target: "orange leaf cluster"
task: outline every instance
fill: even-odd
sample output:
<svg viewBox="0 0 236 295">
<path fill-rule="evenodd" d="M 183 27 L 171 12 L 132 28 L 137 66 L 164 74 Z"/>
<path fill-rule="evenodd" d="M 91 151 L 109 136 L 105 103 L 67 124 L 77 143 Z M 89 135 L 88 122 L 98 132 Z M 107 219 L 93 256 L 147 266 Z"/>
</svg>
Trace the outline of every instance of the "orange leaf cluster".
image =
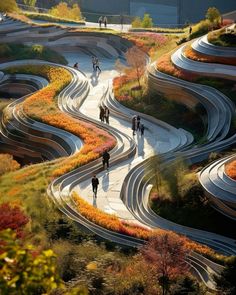
<svg viewBox="0 0 236 295">
<path fill-rule="evenodd" d="M 172 52 L 168 52 L 170 53 L 165 54 L 159 58 L 156 65 L 157 65 L 157 69 L 162 72 L 176 77 L 182 79 L 190 81 L 193 81 L 198 77 L 197 74 L 190 73 L 186 73 L 182 70 L 179 69 L 175 67 L 171 61 L 171 56 Z"/>
<path fill-rule="evenodd" d="M 12 155 L 8 154 L 0 154 L 0 164 L 1 162 L 0 169 L 0 176 L 5 173 L 12 171 L 14 171 L 20 168 L 20 164 L 16 161 L 14 160 Z"/>
<path fill-rule="evenodd" d="M 199 61 L 199 62 L 214 63 L 224 64 L 231 65 L 236 65 L 236 58 L 232 57 L 220 57 L 205 55 L 197 52 L 192 49 L 191 46 L 188 46 L 185 50 L 184 54 L 185 52 L 186 57 L 192 60 Z"/>
<path fill-rule="evenodd" d="M 103 211 L 92 206 L 80 197 L 75 193 L 73 193 L 73 198 L 77 206 L 79 212 L 86 218 L 92 222 L 96 224 L 109 230 L 142 239 L 146 239 L 150 236 L 149 230 L 144 228 L 137 225 L 130 224 L 119 219 L 117 216 L 108 214 L 103 212 Z"/>
<path fill-rule="evenodd" d="M 155 230 L 151 230 L 142 226 L 131 223 L 127 221 L 121 220 L 115 215 L 108 214 L 99 209 L 94 207 L 87 202 L 75 193 L 75 192 L 71 194 L 77 206 L 78 211 L 87 219 L 96 224 L 109 230 L 141 239 L 147 240 L 154 235 L 163 234 L 167 232 L 173 235 L 178 236 L 178 238 L 182 240 L 186 248 L 191 251 L 195 251 L 206 256 L 219 260 L 223 260 L 224 256 L 218 254 L 211 249 L 207 246 L 198 243 L 191 240 L 184 236 L 177 234 L 173 232 L 160 229 Z"/>
<path fill-rule="evenodd" d="M 236 181 L 236 160 L 234 161 L 233 161 L 227 165 L 225 169 L 226 173 L 228 176 Z"/>
<path fill-rule="evenodd" d="M 79 153 L 66 159 L 61 163 L 58 164 L 53 174 L 54 177 L 59 176 L 91 161 L 99 157 L 103 151 L 114 147 L 116 143 L 115 139 L 108 133 L 103 130 L 83 121 L 74 118 L 60 111 L 56 103 L 56 97 L 59 92 L 71 82 L 71 74 L 66 70 L 62 68 L 49 66 L 43 66 L 28 66 L 15 68 L 8 70 L 13 73 L 21 72 L 39 75 L 39 74 L 49 80 L 50 84 L 46 87 L 28 97 L 23 103 L 23 109 L 26 114 L 31 117 L 42 122 L 67 131 L 74 134 L 79 137 L 84 141 L 84 146 Z"/>
</svg>

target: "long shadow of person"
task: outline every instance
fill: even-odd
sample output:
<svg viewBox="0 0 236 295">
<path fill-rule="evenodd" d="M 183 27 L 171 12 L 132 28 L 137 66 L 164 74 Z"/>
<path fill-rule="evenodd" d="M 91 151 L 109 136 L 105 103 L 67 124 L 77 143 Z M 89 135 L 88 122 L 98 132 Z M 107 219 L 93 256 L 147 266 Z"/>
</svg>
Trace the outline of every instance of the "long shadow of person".
<svg viewBox="0 0 236 295">
<path fill-rule="evenodd" d="M 93 195 L 93 207 L 97 208 L 97 197 L 96 199 L 95 195 Z"/>
<path fill-rule="evenodd" d="M 102 185 L 103 191 L 106 191 L 104 192 L 108 191 L 109 185 L 109 173 L 105 173 L 102 178 Z"/>
<path fill-rule="evenodd" d="M 96 72 L 98 71 L 93 71 L 93 72 L 90 77 L 91 81 L 91 84 L 94 88 L 98 83 L 98 78 L 100 73 Z"/>
<path fill-rule="evenodd" d="M 143 159 L 145 154 L 144 149 L 144 136 L 138 135 L 138 142 L 137 146 L 138 150 L 138 156 L 141 156 Z"/>
</svg>

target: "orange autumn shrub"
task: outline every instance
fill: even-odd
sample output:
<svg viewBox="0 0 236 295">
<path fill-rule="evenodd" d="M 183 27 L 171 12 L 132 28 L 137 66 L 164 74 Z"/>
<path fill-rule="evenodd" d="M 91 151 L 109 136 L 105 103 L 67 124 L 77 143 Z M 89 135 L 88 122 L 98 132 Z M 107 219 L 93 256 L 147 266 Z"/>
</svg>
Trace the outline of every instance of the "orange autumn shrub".
<svg viewBox="0 0 236 295">
<path fill-rule="evenodd" d="M 210 63 L 216 63 L 230 65 L 236 65 L 236 58 L 232 57 L 220 57 L 205 55 L 198 52 L 192 49 L 190 45 L 188 46 L 187 46 L 184 52 L 185 56 L 190 59 L 196 61 Z"/>
<path fill-rule="evenodd" d="M 79 212 L 86 218 L 92 222 L 96 224 L 109 230 L 117 232 L 123 234 L 132 236 L 136 238 L 143 239 L 147 239 L 149 235 L 150 230 L 147 229 L 138 225 L 133 224 L 129 224 L 127 221 L 123 221 L 118 218 L 117 216 L 106 213 L 105 213 L 101 210 L 94 207 L 88 203 L 80 197 L 75 193 L 73 193 L 72 196 L 77 206 Z"/>
<path fill-rule="evenodd" d="M 175 76 L 175 77 L 186 80 L 190 81 L 194 81 L 198 76 L 197 74 L 190 73 L 186 73 L 182 70 L 175 67 L 171 61 L 171 56 L 172 52 L 169 52 L 169 53 L 162 55 L 158 60 L 156 64 L 158 70 L 169 75 Z"/>
<path fill-rule="evenodd" d="M 225 170 L 227 175 L 234 180 L 236 180 L 236 160 L 233 161 L 226 166 Z"/>
<path fill-rule="evenodd" d="M 16 161 L 14 160 L 12 155 L 8 154 L 0 154 L 0 176 L 4 174 L 5 173 L 9 172 L 14 171 L 20 168 L 20 164 Z"/>
<path fill-rule="evenodd" d="M 174 235 L 183 241 L 185 246 L 188 250 L 197 252 L 216 261 L 221 262 L 225 262 L 225 256 L 218 254 L 213 250 L 207 246 L 200 244 L 189 239 L 185 236 L 180 235 L 171 231 L 167 231 L 162 229 L 153 230 L 140 225 L 135 224 L 124 220 L 120 220 L 117 216 L 105 213 L 101 210 L 94 207 L 87 202 L 79 196 L 73 191 L 72 196 L 75 203 L 80 214 L 90 221 L 100 226 L 112 231 L 131 236 L 137 238 L 147 240 L 154 235 L 162 234 L 168 232 L 168 234 Z"/>
<path fill-rule="evenodd" d="M 84 141 L 84 145 L 80 152 L 72 156 L 67 158 L 60 163 L 56 165 L 53 174 L 54 177 L 59 176 L 89 162 L 98 158 L 102 154 L 104 150 L 109 150 L 115 146 L 116 142 L 114 138 L 109 133 L 90 124 L 72 117 L 65 113 L 61 112 L 57 105 L 56 98 L 60 91 L 70 83 L 72 77 L 70 73 L 65 69 L 57 67 L 54 67 L 47 65 L 41 66 L 23 66 L 15 68 L 11 68 L 8 72 L 13 73 L 21 72 L 43 76 L 49 81 L 49 85 L 46 87 L 29 96 L 23 103 L 23 109 L 26 114 L 31 117 L 42 122 L 67 131 L 74 134 L 79 137 Z"/>
</svg>

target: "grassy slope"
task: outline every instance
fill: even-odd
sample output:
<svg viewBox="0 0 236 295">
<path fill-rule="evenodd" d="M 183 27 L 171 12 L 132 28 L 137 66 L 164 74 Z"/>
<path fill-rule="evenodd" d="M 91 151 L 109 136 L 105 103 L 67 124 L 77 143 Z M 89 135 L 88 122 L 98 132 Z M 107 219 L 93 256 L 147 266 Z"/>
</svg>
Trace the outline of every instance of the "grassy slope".
<svg viewBox="0 0 236 295">
<path fill-rule="evenodd" d="M 13 60 L 28 59 L 40 59 L 57 63 L 63 64 L 67 64 L 67 62 L 65 58 L 61 55 L 53 50 L 44 46 L 35 44 L 30 46 L 21 44 L 6 44 L 2 43 L 1 45 L 0 43 L 0 60 L 1 62 Z"/>
</svg>

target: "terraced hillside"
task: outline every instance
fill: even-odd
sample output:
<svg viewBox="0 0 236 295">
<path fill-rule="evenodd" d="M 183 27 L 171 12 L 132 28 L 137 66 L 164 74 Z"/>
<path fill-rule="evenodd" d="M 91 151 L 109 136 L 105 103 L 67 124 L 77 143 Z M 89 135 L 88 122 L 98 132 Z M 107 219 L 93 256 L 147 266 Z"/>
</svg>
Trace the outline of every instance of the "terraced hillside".
<svg viewBox="0 0 236 295">
<path fill-rule="evenodd" d="M 30 182 L 34 183 L 35 191 L 41 191 L 41 198 L 34 202 L 46 216 L 47 209 L 54 203 L 55 207 L 81 229 L 92 234 L 98 238 L 123 247 L 136 248 L 142 245 L 152 234 L 154 230 L 165 230 L 175 232 L 185 237 L 191 251 L 186 259 L 194 275 L 205 284 L 209 290 L 215 290 L 214 275 L 218 275 L 223 268 L 218 262 L 228 256 L 236 254 L 235 240 L 221 235 L 180 225 L 156 215 L 149 206 L 149 198 L 153 177 L 153 173 L 145 173 L 151 165 L 157 154 L 163 159 L 163 165 L 171 165 L 176 158 L 183 157 L 193 164 L 206 159 L 210 153 L 232 148 L 235 143 L 235 133 L 232 129 L 232 121 L 235 116 L 235 105 L 226 95 L 211 87 L 184 80 L 160 71 L 157 64 L 148 64 L 148 85 L 154 93 L 161 92 L 173 98 L 173 93 L 182 98 L 181 102 L 191 109 L 200 103 L 207 113 L 206 122 L 205 143 L 196 144 L 191 133 L 181 128 L 177 128 L 146 114 L 129 109 L 117 101 L 112 90 L 112 80 L 117 74 L 113 67 L 117 58 L 124 59 L 126 51 L 132 46 L 132 42 L 117 35 L 79 32 L 55 26 L 43 27 L 22 23 L 8 17 L 0 27 L 0 34 L 6 43 L 19 42 L 26 44 L 37 42 L 60 52 L 68 60 L 69 66 L 38 60 L 24 60 L 0 63 L 0 88 L 17 87 L 23 96 L 7 106 L 2 116 L 0 134 L 0 150 L 13 155 L 24 164 L 32 164 L 2 177 L 1 201 L 9 200 L 9 196 L 20 199 L 27 213 L 31 216 L 33 229 L 38 233 L 31 239 L 36 243 L 43 240 L 42 236 L 45 232 L 41 213 L 37 215 L 32 207 L 33 192 L 28 198 L 26 188 Z M 207 166 L 198 176 L 214 207 L 230 217 L 235 219 L 235 180 L 228 178 L 223 166 L 236 157 L 231 156 Z M 171 65 L 188 74 L 192 72 L 206 76 L 221 77 L 225 79 L 235 80 L 235 66 L 220 64 L 200 63 L 189 59 L 184 55 L 184 45 L 171 54 Z M 221 56 L 229 58 L 236 53 L 233 49 L 227 50 L 207 44 L 206 36 L 195 41 L 192 45 L 192 50 L 198 50 L 210 55 L 216 52 Z M 139 115 L 145 127 L 145 137 L 138 133 L 132 136 L 131 123 L 134 115 Z M 99 106 L 107 106 L 110 111 L 109 124 L 99 121 Z M 92 72 L 91 55 L 97 55 L 102 61 L 100 74 Z M 91 178 L 93 174 L 97 175 L 100 181 L 97 199 L 91 193 Z M 102 153 L 109 149 L 111 158 L 109 171 L 104 171 L 101 158 Z M 80 70 L 71 67 L 77 60 Z M 6 177 L 12 177 L 11 184 Z"/>
</svg>

